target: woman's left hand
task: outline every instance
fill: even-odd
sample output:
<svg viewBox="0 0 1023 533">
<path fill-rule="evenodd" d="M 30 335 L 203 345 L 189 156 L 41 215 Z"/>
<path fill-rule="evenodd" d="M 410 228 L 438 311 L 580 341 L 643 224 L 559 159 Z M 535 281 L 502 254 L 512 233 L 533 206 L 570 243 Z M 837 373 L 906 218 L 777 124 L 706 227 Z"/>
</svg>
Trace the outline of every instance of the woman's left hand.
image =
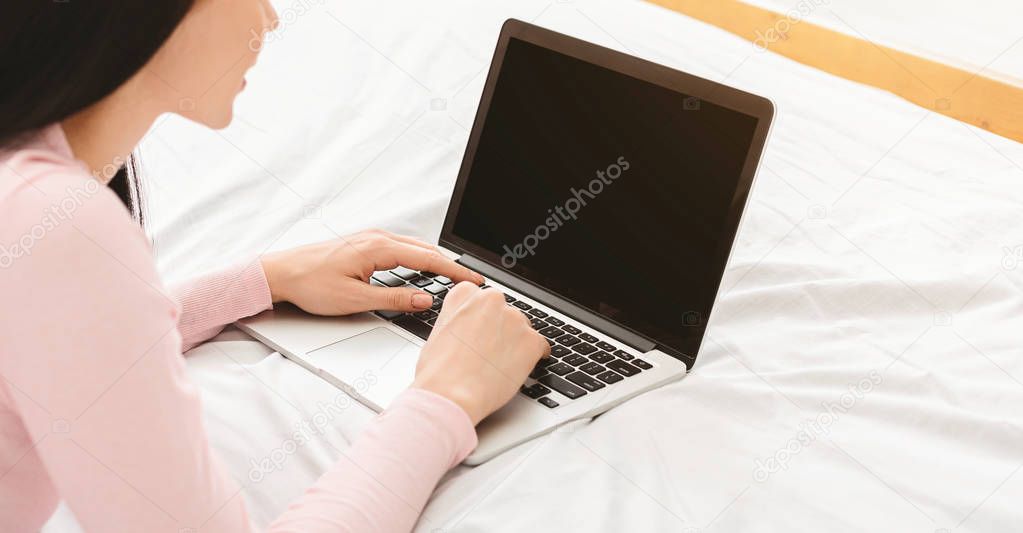
<svg viewBox="0 0 1023 533">
<path fill-rule="evenodd" d="M 343 315 L 372 310 L 418 311 L 430 308 L 434 297 L 425 291 L 407 287 L 392 288 L 369 285 L 369 278 L 375 271 L 388 270 L 400 266 L 416 270 L 433 272 L 447 277 L 456 282 L 468 281 L 478 285 L 484 282 L 484 277 L 447 258 L 435 247 L 415 239 L 379 230 L 370 230 L 343 238 L 265 255 L 261 259 L 274 303 L 288 301 L 308 312 L 321 315 Z"/>
</svg>

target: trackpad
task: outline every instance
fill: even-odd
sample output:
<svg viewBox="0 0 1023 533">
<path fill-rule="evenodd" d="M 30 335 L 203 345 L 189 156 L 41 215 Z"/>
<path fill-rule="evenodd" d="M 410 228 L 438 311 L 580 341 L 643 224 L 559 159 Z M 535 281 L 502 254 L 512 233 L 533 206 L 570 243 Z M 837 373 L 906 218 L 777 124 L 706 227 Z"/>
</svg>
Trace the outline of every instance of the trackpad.
<svg viewBox="0 0 1023 533">
<path fill-rule="evenodd" d="M 353 337 L 323 347 L 308 353 L 306 357 L 308 362 L 319 368 L 324 377 L 337 385 L 342 385 L 345 391 L 379 411 L 388 406 L 392 400 L 412 383 L 421 347 L 416 344 L 385 328 L 376 328 Z"/>
</svg>

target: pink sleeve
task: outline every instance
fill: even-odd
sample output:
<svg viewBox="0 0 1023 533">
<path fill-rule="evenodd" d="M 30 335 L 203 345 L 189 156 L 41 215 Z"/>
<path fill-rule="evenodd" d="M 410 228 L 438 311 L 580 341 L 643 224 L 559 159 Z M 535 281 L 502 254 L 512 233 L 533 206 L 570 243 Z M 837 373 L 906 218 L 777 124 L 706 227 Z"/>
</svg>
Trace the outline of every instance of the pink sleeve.
<svg viewBox="0 0 1023 533">
<path fill-rule="evenodd" d="M 468 415 L 451 401 L 436 394 L 418 389 L 409 389 L 397 398 L 393 403 L 360 437 L 349 452 L 270 527 L 271 532 L 297 531 L 308 532 L 359 531 L 398 532 L 411 530 L 441 475 L 464 459 L 477 445 L 477 437 Z"/>
<path fill-rule="evenodd" d="M 0 357 L 4 408 L 17 417 L 0 417 L 0 434 L 33 443 L 20 458 L 18 476 L 0 477 L 0 493 L 18 493 L 50 503 L 15 510 L 0 505 L 0 523 L 16 523 L 2 514 L 16 512 L 20 522 L 41 525 L 54 494 L 66 502 L 85 531 L 208 531 L 230 533 L 252 531 L 241 491 L 211 451 L 203 420 L 199 390 L 189 381 L 181 354 L 178 307 L 161 286 L 148 245 L 114 195 L 106 188 L 83 201 L 70 218 L 45 229 L 30 251 L 8 266 L 0 282 L 6 304 L 0 330 L 5 345 Z M 475 432 L 466 414 L 448 400 L 422 390 L 406 391 L 387 412 L 371 423 L 349 452 L 276 522 L 275 530 L 406 531 L 411 528 L 441 475 L 475 447 Z M 51 198 L 27 188 L 2 203 L 8 220 L 0 230 L 0 242 L 15 242 L 68 187 L 81 187 L 83 177 L 50 176 Z M 218 283 L 206 283 L 198 292 L 216 300 Z M 241 269 L 239 279 L 256 279 L 254 270 Z M 245 291 L 237 291 L 242 302 L 228 307 L 245 308 Z M 204 318 L 189 323 L 203 330 Z M 2 486 L 19 479 L 17 488 Z"/>
<path fill-rule="evenodd" d="M 183 351 L 187 351 L 204 341 L 213 337 L 221 331 L 224 326 L 242 318 L 254 315 L 272 307 L 270 292 L 260 259 L 256 259 L 248 263 L 239 264 L 218 272 L 206 275 L 170 288 L 181 308 L 178 328 L 183 340 Z"/>
</svg>

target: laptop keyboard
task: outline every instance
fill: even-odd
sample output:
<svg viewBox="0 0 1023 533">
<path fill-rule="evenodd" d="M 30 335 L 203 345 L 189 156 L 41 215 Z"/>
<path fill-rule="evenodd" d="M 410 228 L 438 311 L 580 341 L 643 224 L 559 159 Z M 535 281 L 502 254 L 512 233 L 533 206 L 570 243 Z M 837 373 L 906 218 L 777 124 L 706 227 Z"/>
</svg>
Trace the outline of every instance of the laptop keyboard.
<svg viewBox="0 0 1023 533">
<path fill-rule="evenodd" d="M 651 364 L 584 330 L 582 326 L 570 323 L 505 293 L 504 298 L 509 305 L 518 309 L 530 320 L 531 326 L 546 338 L 551 347 L 551 357 L 540 360 L 519 392 L 552 410 L 561 404 L 551 396 L 553 390 L 566 400 L 574 400 L 652 368 Z M 374 273 L 370 281 L 373 285 L 392 287 L 412 286 L 434 294 L 432 309 L 410 313 L 393 311 L 376 311 L 377 315 L 425 340 L 429 337 L 435 324 L 445 296 L 454 283 L 449 278 L 429 272 L 419 272 L 402 267 Z"/>
</svg>

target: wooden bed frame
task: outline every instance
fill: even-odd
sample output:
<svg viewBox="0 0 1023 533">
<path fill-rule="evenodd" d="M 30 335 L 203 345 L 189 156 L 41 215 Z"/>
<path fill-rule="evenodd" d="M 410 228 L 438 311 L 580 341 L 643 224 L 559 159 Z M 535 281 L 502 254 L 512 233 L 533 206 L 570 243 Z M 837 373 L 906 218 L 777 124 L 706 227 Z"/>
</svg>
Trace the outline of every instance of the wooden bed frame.
<svg viewBox="0 0 1023 533">
<path fill-rule="evenodd" d="M 721 28 L 750 41 L 756 47 L 769 50 L 794 60 L 840 77 L 888 91 L 922 107 L 1019 142 L 1023 142 L 1023 86 L 985 76 L 982 68 L 971 70 L 941 63 L 838 32 L 800 20 L 796 10 L 789 16 L 734 0 L 647 0 L 653 3 Z"/>
</svg>

